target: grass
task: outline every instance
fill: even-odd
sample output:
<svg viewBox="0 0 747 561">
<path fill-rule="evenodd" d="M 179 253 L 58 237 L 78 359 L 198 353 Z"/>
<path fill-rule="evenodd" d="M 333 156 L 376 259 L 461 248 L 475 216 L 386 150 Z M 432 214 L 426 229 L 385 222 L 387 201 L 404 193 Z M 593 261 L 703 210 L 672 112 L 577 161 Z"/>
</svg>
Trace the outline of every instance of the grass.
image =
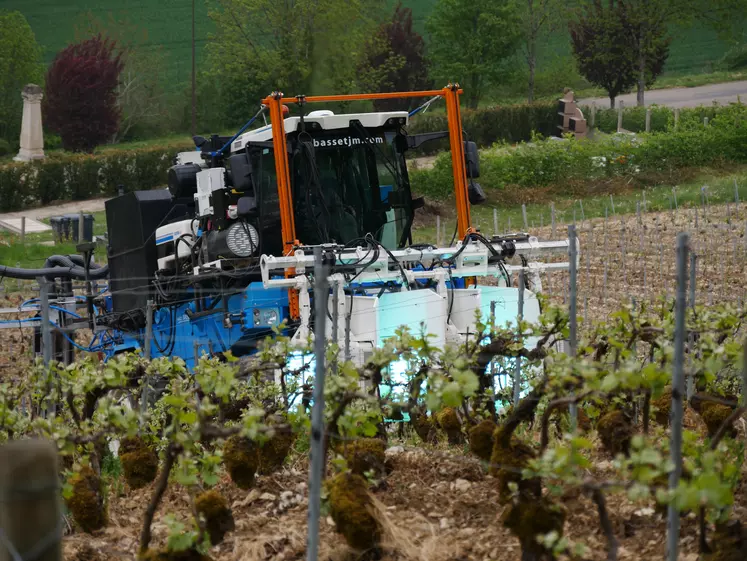
<svg viewBox="0 0 747 561">
<path fill-rule="evenodd" d="M 76 242 L 66 241 L 52 245 L 49 243 L 55 240 L 51 231 L 41 233 L 27 234 L 25 244 L 21 244 L 19 237 L 5 233 L 7 245 L 0 243 L 0 265 L 25 267 L 30 268 L 41 267 L 48 256 L 54 254 L 60 254 L 65 255 L 78 253 L 76 249 Z M 84 214 L 92 214 L 94 218 L 94 236 L 100 236 L 107 233 L 105 211 Z M 97 260 L 101 261 L 106 255 L 100 248 L 97 253 Z M 39 220 L 46 224 L 50 224 L 49 218 Z"/>
<path fill-rule="evenodd" d="M 544 202 L 526 205 L 528 230 L 552 223 L 550 203 L 554 204 L 557 224 L 567 224 L 584 219 L 604 218 L 606 212 L 609 217 L 624 214 L 635 214 L 639 204 L 643 213 L 645 193 L 645 209 L 649 212 L 665 211 L 675 207 L 675 196 L 677 208 L 694 206 L 702 204 L 701 189 L 706 185 L 707 204 L 724 204 L 735 200 L 735 180 L 738 187 L 739 201 L 747 201 L 747 165 L 726 174 L 717 170 L 702 170 L 694 179 L 678 185 L 665 185 L 613 195 L 606 193 L 580 199 L 551 192 L 551 197 Z M 472 224 L 488 234 L 494 233 L 493 208 L 498 211 L 499 233 L 525 231 L 521 204 L 507 206 L 489 203 L 479 206 L 473 206 L 471 210 Z M 413 241 L 419 243 L 436 242 L 435 219 L 429 218 L 424 221 L 413 231 Z M 449 242 L 453 233 L 456 221 L 452 214 L 441 219 L 442 227 L 445 222 Z M 487 192 L 489 197 L 495 197 L 494 193 Z"/>
</svg>

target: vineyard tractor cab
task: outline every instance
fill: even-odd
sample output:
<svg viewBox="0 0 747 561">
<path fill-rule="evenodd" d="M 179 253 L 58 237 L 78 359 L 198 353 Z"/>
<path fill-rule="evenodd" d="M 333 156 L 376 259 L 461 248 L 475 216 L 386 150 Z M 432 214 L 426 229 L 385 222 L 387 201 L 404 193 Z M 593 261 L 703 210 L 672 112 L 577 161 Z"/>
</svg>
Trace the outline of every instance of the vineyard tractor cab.
<svg viewBox="0 0 747 561">
<path fill-rule="evenodd" d="M 299 348 L 314 336 L 314 270 L 321 259 L 328 271 L 329 317 L 337 318 L 336 340 L 356 364 L 363 364 L 372 351 L 403 325 L 418 335 L 424 328 L 437 346 L 461 342 L 476 330 L 476 310 L 486 319 L 492 312 L 498 325 L 517 321 L 519 290 L 512 285 L 515 275 L 522 269 L 531 289 L 524 292 L 523 318 L 530 321 L 538 319 L 542 272 L 566 269 L 569 264 L 546 259 L 554 254 L 568 255 L 569 240 L 541 241 L 526 233 L 486 237 L 471 226 L 469 205 L 484 202 L 476 145 L 463 140 L 458 86 L 450 85 L 440 90 L 384 94 L 285 97 L 277 91 L 263 100 L 260 111 L 234 137 L 194 137 L 196 150 L 179 154 L 168 172 L 168 189 L 130 192 L 107 201 L 108 266 L 94 269 L 80 265 L 73 277 L 98 282 L 108 278 L 108 292 L 87 297 L 96 339 L 90 348 L 110 357 L 121 352 L 141 350 L 152 356 L 181 357 L 191 368 L 200 355 L 215 356 L 228 351 L 238 357 L 250 355 L 279 325 Z M 412 244 L 413 219 L 423 200 L 412 196 L 405 157 L 425 142 L 447 137 L 451 151 L 457 223 L 451 245 Z M 309 105 L 380 99 L 384 98 L 422 98 L 426 104 L 409 113 L 402 111 L 341 114 L 326 110 L 309 110 Z M 408 123 L 419 111 L 437 100 L 445 101 L 448 132 L 408 135 Z M 270 123 L 250 131 L 251 125 L 263 116 Z M 325 338 L 333 338 L 333 322 L 327 320 Z M 293 106 L 297 116 L 289 116 L 288 106 Z"/>
</svg>

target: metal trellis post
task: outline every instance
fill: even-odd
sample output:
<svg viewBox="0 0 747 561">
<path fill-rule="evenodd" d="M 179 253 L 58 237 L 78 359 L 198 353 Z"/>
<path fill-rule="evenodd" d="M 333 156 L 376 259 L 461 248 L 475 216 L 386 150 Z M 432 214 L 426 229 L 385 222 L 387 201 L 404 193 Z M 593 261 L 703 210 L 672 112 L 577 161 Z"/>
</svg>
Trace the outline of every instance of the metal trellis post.
<svg viewBox="0 0 747 561">
<path fill-rule="evenodd" d="M 308 536 L 307 541 L 307 561 L 317 561 L 319 538 L 319 524 L 321 509 L 321 489 L 324 466 L 324 394 L 325 372 L 325 357 L 326 343 L 325 336 L 328 294 L 327 267 L 322 263 L 321 248 L 317 247 L 314 251 L 315 260 L 314 283 L 315 316 L 314 337 L 315 371 L 311 428 L 311 465 L 309 479 Z"/>
<path fill-rule="evenodd" d="M 682 463 L 683 411 L 684 384 L 684 362 L 686 299 L 687 290 L 688 248 L 689 237 L 687 233 L 679 233 L 677 239 L 677 276 L 675 314 L 674 367 L 672 385 L 672 418 L 670 452 L 670 458 L 674 467 L 669 476 L 669 490 L 678 488 L 681 475 Z M 668 509 L 667 556 L 668 561 L 677 561 L 680 529 L 680 514 L 675 505 L 670 502 Z"/>
</svg>

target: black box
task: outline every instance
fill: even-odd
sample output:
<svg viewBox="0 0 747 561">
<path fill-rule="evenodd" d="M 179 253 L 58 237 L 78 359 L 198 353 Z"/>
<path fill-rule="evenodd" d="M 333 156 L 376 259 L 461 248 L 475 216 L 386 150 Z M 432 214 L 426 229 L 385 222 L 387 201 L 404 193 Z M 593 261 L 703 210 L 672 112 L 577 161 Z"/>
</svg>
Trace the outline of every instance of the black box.
<svg viewBox="0 0 747 561">
<path fill-rule="evenodd" d="M 157 269 L 157 257 L 155 239 L 155 232 L 158 227 L 171 221 L 175 210 L 170 193 L 167 189 L 147 191 L 135 191 L 106 201 L 105 206 L 107 221 L 109 278 L 114 312 L 126 312 L 141 308 L 145 308 L 153 290 L 151 282 Z"/>
</svg>

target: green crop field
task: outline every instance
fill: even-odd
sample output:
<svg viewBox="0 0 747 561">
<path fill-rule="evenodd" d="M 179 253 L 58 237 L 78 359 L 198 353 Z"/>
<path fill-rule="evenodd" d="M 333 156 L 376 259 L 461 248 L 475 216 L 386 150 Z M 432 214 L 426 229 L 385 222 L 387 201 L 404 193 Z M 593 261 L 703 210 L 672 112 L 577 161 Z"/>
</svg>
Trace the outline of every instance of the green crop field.
<svg viewBox="0 0 747 561">
<path fill-rule="evenodd" d="M 38 43 L 42 46 L 44 61 L 49 64 L 58 51 L 76 39 L 76 29 L 85 25 L 88 13 L 105 22 L 112 18 L 138 30 L 139 42 L 147 48 L 158 49 L 164 54 L 162 74 L 165 83 L 176 85 L 186 84 L 190 80 L 191 62 L 191 0 L 76 0 L 0 0 L 0 9 L 18 10 L 25 15 L 35 33 Z M 205 0 L 196 0 L 196 19 L 197 49 L 201 51 L 208 39 L 212 26 L 207 14 L 208 8 Z"/>
<path fill-rule="evenodd" d="M 148 48 L 159 49 L 163 54 L 163 68 L 161 73 L 165 82 L 175 88 L 184 86 L 189 82 L 191 63 L 190 43 L 191 33 L 191 0 L 73 0 L 0 0 L 0 9 L 20 10 L 26 17 L 43 49 L 45 62 L 50 62 L 57 51 L 76 38 L 76 28 L 84 23 L 88 11 L 104 22 L 113 18 L 141 31 L 145 38 L 143 42 Z M 728 49 L 729 45 L 709 29 L 697 25 L 686 28 L 679 28 L 674 32 L 670 58 L 667 64 L 667 74 L 674 75 L 709 73 Z M 555 62 L 559 56 L 565 58 L 570 54 L 566 28 L 562 28 L 546 38 L 540 48 L 540 70 Z M 199 56 L 207 42 L 213 27 L 207 15 L 212 0 L 197 0 L 197 47 Z M 425 22 L 436 0 L 404 0 L 402 4 L 413 9 L 415 29 L 421 32 L 425 31 Z M 396 0 L 386 0 L 391 5 Z"/>
</svg>

